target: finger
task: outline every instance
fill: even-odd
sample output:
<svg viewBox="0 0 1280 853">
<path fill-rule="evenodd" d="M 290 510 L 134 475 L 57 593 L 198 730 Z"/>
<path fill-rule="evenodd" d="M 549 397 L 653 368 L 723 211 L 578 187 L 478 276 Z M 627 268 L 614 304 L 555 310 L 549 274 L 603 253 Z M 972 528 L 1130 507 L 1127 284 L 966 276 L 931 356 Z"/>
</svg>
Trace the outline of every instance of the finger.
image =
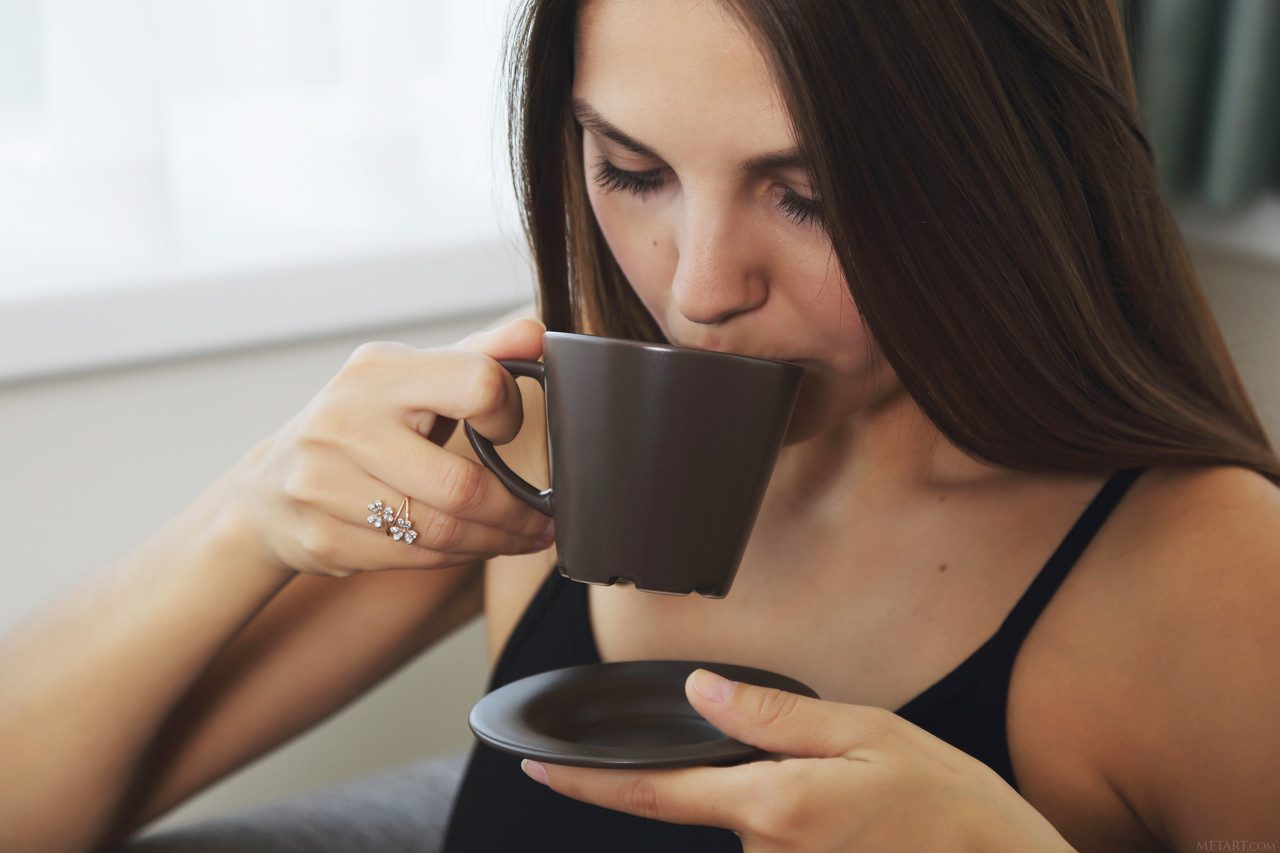
<svg viewBox="0 0 1280 853">
<path fill-rule="evenodd" d="M 347 411 L 394 410 L 422 436 L 440 435 L 436 429 L 438 420 L 468 420 L 496 443 L 506 443 L 519 431 L 522 415 L 521 399 L 513 378 L 494 358 L 537 358 L 541 353 L 541 324 L 532 320 L 523 320 L 472 336 L 453 348 L 421 351 L 399 344 L 380 342 L 364 344 L 355 351 L 328 392 Z"/>
<path fill-rule="evenodd" d="M 310 574 L 344 577 L 360 572 L 405 569 L 429 569 L 477 562 L 477 558 L 455 553 L 443 553 L 409 544 L 402 538 L 398 541 L 387 535 L 384 529 L 377 529 L 366 523 L 351 522 L 313 507 L 298 514 L 292 527 L 293 536 L 280 550 L 286 564 L 299 571 Z"/>
<path fill-rule="evenodd" d="M 326 574 L 344 576 L 355 572 L 394 569 L 429 569 L 480 561 L 498 553 L 530 553 L 547 550 L 551 540 L 533 541 L 474 524 L 464 524 L 449 543 L 434 541 L 433 530 L 419 530 L 417 515 L 409 501 L 408 507 L 393 500 L 352 507 L 351 501 L 341 501 L 342 506 L 300 505 L 295 518 L 297 552 L 289 564 L 301 570 L 321 569 Z M 389 495 L 389 488 L 367 477 L 369 493 Z M 383 511 L 391 509 L 392 518 L 388 521 Z"/>
<path fill-rule="evenodd" d="M 543 338 L 546 328 L 540 321 L 530 318 L 522 318 L 494 329 L 477 332 L 459 343 L 458 349 L 486 356 L 489 360 L 514 359 L 537 360 L 543 353 Z M 514 378 L 503 370 L 501 376 L 504 398 L 495 408 L 481 410 L 459 417 L 467 420 L 475 430 L 496 444 L 502 444 L 513 439 L 521 426 L 523 411 Z M 473 379 L 473 388 L 483 389 L 486 382 L 496 384 L 495 377 L 482 373 L 491 366 L 482 364 L 476 367 L 477 373 Z M 514 399 L 515 405 L 508 404 Z"/>
<path fill-rule="evenodd" d="M 516 535 L 486 525 L 468 521 L 421 506 L 410 498 L 407 502 L 394 500 L 371 503 L 364 508 L 370 511 L 364 519 L 351 522 L 355 527 L 378 534 L 391 543 L 399 543 L 446 556 L 473 559 L 487 559 L 498 554 L 523 554 L 544 551 L 554 543 L 554 531 L 550 530 L 535 536 Z M 394 517 L 389 521 L 385 518 L 386 508 L 392 509 Z"/>
<path fill-rule="evenodd" d="M 345 413 L 345 422 L 362 423 L 371 413 L 391 413 L 422 437 L 430 436 L 440 418 L 484 424 L 498 444 L 508 441 L 519 431 L 523 412 L 521 397 L 511 374 L 487 355 L 460 349 L 418 350 L 401 345 L 381 342 L 365 344 L 358 348 L 328 391 L 329 410 Z"/>
<path fill-rule="evenodd" d="M 399 570 L 433 570 L 468 564 L 481 564 L 487 555 L 471 555 L 463 553 L 438 551 L 399 541 L 366 527 L 344 523 L 331 526 L 322 538 L 310 538 L 301 559 L 289 558 L 286 564 L 303 573 L 327 575 L 333 577 L 346 577 L 359 573 Z"/>
<path fill-rule="evenodd" d="M 828 702 L 780 690 L 731 681 L 701 668 L 692 672 L 686 683 L 686 694 L 693 707 L 710 723 L 728 736 L 766 751 L 789 756 L 818 758 L 846 756 L 861 746 L 884 736 L 897 718 L 890 712 L 875 708 Z"/>
<path fill-rule="evenodd" d="M 432 546 L 450 549 L 463 546 L 465 529 L 473 524 L 503 534 L 502 541 L 490 543 L 516 548 L 502 553 L 518 553 L 528 549 L 528 544 L 545 540 L 551 529 L 550 519 L 515 497 L 487 468 L 475 461 L 423 441 L 415 434 L 395 424 L 379 430 L 374 439 L 350 448 L 355 460 L 368 474 L 392 487 L 390 497 L 407 496 L 413 501 L 415 524 L 424 536 L 430 530 Z"/>
<path fill-rule="evenodd" d="M 546 764 L 525 760 L 521 768 L 531 778 L 568 797 L 635 816 L 672 823 L 713 826 L 741 832 L 749 821 L 744 809 L 758 790 L 767 790 L 771 761 L 721 768 L 700 767 L 669 770 L 632 770 L 571 767 Z"/>
<path fill-rule="evenodd" d="M 474 333 L 465 338 L 458 344 L 458 348 L 482 354 L 494 359 L 536 359 L 541 355 L 543 344 L 542 339 L 547 327 L 538 320 L 531 318 L 521 318 L 500 326 Z"/>
<path fill-rule="evenodd" d="M 290 564 L 301 572 L 339 577 L 345 577 L 359 573 L 395 570 L 426 570 L 477 562 L 479 558 L 456 553 L 443 553 L 394 540 L 379 531 L 363 526 L 342 522 L 328 525 L 320 535 L 310 535 L 302 538 L 304 549 L 302 558 L 291 560 Z"/>
<path fill-rule="evenodd" d="M 291 475 L 286 488 L 289 498 L 308 515 L 308 524 L 323 524 L 324 519 L 341 519 L 355 527 L 384 536 L 394 526 L 400 529 L 401 542 L 408 538 L 419 549 L 483 558 L 499 554 L 531 553 L 547 549 L 555 533 L 549 518 L 516 501 L 484 467 L 437 447 L 425 447 L 417 440 L 419 454 L 399 465 L 389 464 L 383 456 L 373 457 L 371 472 L 349 457 L 333 454 Z M 409 477 L 412 463 L 421 464 L 421 456 L 439 457 L 440 464 L 457 466 L 494 481 L 487 487 L 498 507 L 489 513 L 481 506 L 468 507 L 476 518 L 459 516 L 454 510 L 431 507 L 430 500 L 439 499 L 437 479 L 429 469 L 416 478 Z M 507 526 L 486 523 L 488 518 L 511 518 Z M 384 466 L 393 476 L 378 476 L 376 470 Z M 391 514 L 390 520 L 377 516 Z"/>
</svg>

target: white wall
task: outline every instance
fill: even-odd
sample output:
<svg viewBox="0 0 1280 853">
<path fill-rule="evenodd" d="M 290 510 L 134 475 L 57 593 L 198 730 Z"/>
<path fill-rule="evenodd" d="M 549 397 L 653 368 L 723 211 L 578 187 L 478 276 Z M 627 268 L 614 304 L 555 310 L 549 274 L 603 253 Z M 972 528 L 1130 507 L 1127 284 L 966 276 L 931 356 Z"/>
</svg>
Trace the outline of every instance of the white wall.
<svg viewBox="0 0 1280 853">
<path fill-rule="evenodd" d="M 330 339 L 0 387 L 0 554 L 0 631 L 133 544 L 299 408 L 336 371 L 353 348 L 370 334 L 354 334 Z M 484 687 L 485 665 L 479 626 L 474 624 L 330 722 L 191 802 L 170 819 L 180 821 L 234 809 L 469 744 L 465 715 Z M 1280 266 L 1202 248 L 1194 254 L 1229 343 L 1273 436 L 1280 434 Z M 489 313 L 384 331 L 375 335 L 425 347 L 450 342 L 493 319 Z"/>
</svg>

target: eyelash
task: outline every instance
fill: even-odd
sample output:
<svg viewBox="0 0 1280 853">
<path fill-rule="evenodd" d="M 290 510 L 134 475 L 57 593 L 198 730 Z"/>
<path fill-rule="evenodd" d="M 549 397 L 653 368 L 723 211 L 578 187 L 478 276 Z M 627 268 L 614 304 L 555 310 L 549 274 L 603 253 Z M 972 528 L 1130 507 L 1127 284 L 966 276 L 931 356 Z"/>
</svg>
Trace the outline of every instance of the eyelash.
<svg viewBox="0 0 1280 853">
<path fill-rule="evenodd" d="M 595 167 L 594 182 L 606 193 L 624 191 L 641 198 L 661 189 L 665 182 L 665 169 L 655 169 L 640 171 L 630 171 L 621 169 L 602 156 Z M 822 222 L 820 204 L 801 195 L 789 188 L 783 188 L 783 194 L 777 205 L 795 224 L 821 226 Z"/>
<path fill-rule="evenodd" d="M 777 204 L 796 224 L 823 227 L 820 203 L 814 200 L 804 197 L 789 188 L 785 188 L 782 197 Z"/>
<path fill-rule="evenodd" d="M 643 197 L 660 189 L 665 182 L 664 169 L 653 169 L 641 171 L 630 171 L 620 169 L 607 159 L 602 157 L 597 164 L 594 177 L 596 183 L 605 192 L 625 191 L 633 195 Z"/>
</svg>

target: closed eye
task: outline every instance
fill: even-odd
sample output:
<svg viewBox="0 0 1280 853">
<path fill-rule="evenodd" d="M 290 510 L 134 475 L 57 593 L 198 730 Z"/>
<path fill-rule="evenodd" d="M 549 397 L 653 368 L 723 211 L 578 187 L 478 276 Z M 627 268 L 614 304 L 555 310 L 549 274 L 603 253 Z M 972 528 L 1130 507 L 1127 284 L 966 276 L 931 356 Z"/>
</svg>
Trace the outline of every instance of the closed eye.
<svg viewBox="0 0 1280 853">
<path fill-rule="evenodd" d="M 595 168 L 594 179 L 597 185 L 605 192 L 623 191 L 642 197 L 661 189 L 666 182 L 666 168 L 657 168 L 641 171 L 631 171 L 620 169 L 606 158 L 601 156 Z"/>
<path fill-rule="evenodd" d="M 662 189 L 667 184 L 669 168 L 661 167 L 639 171 L 623 170 L 603 156 L 597 162 L 593 177 L 596 184 L 606 193 L 621 191 L 642 198 Z M 821 204 L 815 200 L 806 197 L 783 185 L 776 203 L 779 209 L 797 225 L 823 227 Z"/>
<path fill-rule="evenodd" d="M 785 186 L 777 203 L 780 209 L 797 224 L 823 227 L 822 212 L 820 203 L 813 199 L 808 198 Z"/>
</svg>

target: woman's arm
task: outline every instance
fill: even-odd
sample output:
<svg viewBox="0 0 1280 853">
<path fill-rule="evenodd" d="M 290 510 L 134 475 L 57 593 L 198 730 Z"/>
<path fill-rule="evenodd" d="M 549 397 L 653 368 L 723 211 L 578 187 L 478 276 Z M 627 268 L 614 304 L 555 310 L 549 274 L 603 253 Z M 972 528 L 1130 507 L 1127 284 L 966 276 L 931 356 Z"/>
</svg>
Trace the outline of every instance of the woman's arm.
<svg viewBox="0 0 1280 853">
<path fill-rule="evenodd" d="M 141 756 L 180 697 L 218 652 L 290 580 L 290 574 L 245 559 L 246 543 L 222 510 L 229 484 L 223 480 L 126 558 L 22 625 L 0 645 L 0 750 L 7 756 L 0 766 L 0 850 L 71 850 L 88 848 L 110 823 Z"/>
<path fill-rule="evenodd" d="M 541 331 L 537 324 L 521 323 L 473 338 L 460 350 L 424 354 L 403 348 L 374 348 L 355 358 L 298 419 L 255 451 L 137 550 L 24 624 L 0 646 L 0 849 L 47 850 L 85 849 L 122 834 L 332 712 L 479 610 L 479 568 L 486 555 L 537 550 L 546 520 L 517 502 L 481 466 L 459 454 L 459 436 L 442 449 L 424 440 L 445 417 L 487 421 L 484 431 L 499 440 L 515 432 L 520 419 L 519 397 L 504 370 L 473 352 L 500 357 L 537 357 Z M 413 495 L 412 514 L 422 533 L 415 545 L 392 541 L 364 523 L 364 502 Z"/>
<path fill-rule="evenodd" d="M 1127 558 L 1112 587 L 1118 617 L 1106 629 L 1110 648 L 1108 668 L 1097 679 L 1108 687 L 1114 739 L 1103 753 L 1107 777 L 1149 829 L 1173 849 L 1272 849 L 1280 838 L 1280 489 L 1255 473 L 1234 467 L 1167 473 L 1158 487 L 1163 499 L 1152 506 L 1149 528 L 1156 534 Z"/>
<path fill-rule="evenodd" d="M 364 573 L 342 580 L 298 576 L 276 595 L 210 665 L 175 706 L 139 761 L 107 835 L 110 841 L 119 842 L 196 793 L 328 718 L 481 612 L 481 563 L 436 570 Z"/>
<path fill-rule="evenodd" d="M 478 573 L 474 564 L 427 572 L 368 573 L 342 580 L 290 575 L 240 563 L 244 552 L 229 541 L 194 551 L 190 534 L 209 518 L 200 505 L 217 501 L 217 487 L 141 548 L 24 626 L 0 648 L 0 740 L 6 759 L 0 767 L 0 850 L 86 849 L 108 834 L 119 839 L 206 786 L 324 718 L 479 611 Z"/>
</svg>

